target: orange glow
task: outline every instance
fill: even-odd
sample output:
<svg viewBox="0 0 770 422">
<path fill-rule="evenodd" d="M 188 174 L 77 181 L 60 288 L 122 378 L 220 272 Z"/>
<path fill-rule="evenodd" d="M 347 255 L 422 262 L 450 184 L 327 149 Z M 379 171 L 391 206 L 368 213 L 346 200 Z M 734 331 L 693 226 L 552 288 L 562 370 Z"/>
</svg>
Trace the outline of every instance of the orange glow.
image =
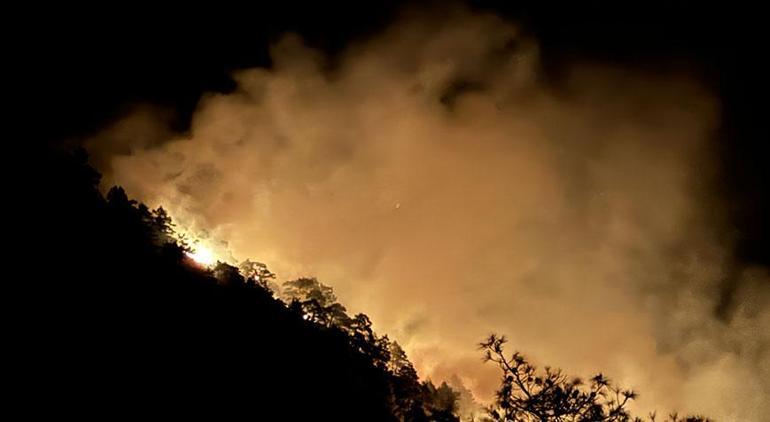
<svg viewBox="0 0 770 422">
<path fill-rule="evenodd" d="M 216 263 L 217 260 L 213 252 L 208 248 L 204 246 L 199 245 L 191 252 L 187 252 L 186 255 L 197 263 L 206 266 L 210 266 Z"/>
</svg>

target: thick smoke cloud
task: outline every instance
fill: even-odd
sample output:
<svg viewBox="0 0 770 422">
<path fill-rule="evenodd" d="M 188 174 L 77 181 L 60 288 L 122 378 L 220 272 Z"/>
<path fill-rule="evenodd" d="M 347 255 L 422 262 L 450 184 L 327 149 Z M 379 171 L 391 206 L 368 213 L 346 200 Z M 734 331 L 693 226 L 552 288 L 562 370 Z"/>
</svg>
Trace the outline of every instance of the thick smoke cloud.
<svg viewBox="0 0 770 422">
<path fill-rule="evenodd" d="M 110 183 L 122 184 L 131 194 L 151 204 L 165 206 L 184 228 L 203 236 L 223 256 L 263 260 L 284 279 L 310 274 L 333 286 L 344 304 L 371 315 L 378 329 L 403 344 L 424 378 L 459 379 L 481 400 L 488 400 L 499 379 L 493 368 L 482 365 L 474 344 L 491 331 L 508 334 L 512 346 L 539 360 L 585 376 L 600 370 L 642 392 L 638 408 L 703 412 L 723 420 L 759 421 L 770 412 L 770 315 L 767 271 L 732 263 L 730 241 L 713 188 L 715 161 L 712 145 L 719 119 L 718 101 L 685 73 L 656 75 L 589 63 L 571 63 L 559 85 L 543 83 L 536 44 L 518 34 L 516 27 L 492 16 L 456 11 L 437 16 L 407 16 L 378 37 L 352 46 L 335 63 L 289 34 L 271 49 L 275 67 L 237 73 L 238 89 L 229 95 L 208 95 L 197 109 L 189 136 L 172 137 L 147 109 L 140 110 L 88 142 Z M 725 306 L 726 279 L 733 299 Z"/>
</svg>

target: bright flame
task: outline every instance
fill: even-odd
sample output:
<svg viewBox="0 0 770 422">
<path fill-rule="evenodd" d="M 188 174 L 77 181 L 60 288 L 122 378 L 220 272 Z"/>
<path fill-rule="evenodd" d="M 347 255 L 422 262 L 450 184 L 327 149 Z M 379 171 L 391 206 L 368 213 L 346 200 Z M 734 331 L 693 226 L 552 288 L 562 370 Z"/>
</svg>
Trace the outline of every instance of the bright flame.
<svg viewBox="0 0 770 422">
<path fill-rule="evenodd" d="M 209 249 L 204 246 L 198 246 L 191 252 L 187 252 L 186 255 L 193 260 L 198 263 L 205 266 L 210 266 L 217 262 L 214 253 Z"/>
</svg>

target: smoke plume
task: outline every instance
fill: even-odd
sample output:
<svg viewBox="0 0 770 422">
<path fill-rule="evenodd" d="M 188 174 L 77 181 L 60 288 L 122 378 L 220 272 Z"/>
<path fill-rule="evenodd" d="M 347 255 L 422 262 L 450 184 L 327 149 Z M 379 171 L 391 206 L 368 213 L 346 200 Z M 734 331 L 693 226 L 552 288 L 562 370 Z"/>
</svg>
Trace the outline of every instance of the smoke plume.
<svg viewBox="0 0 770 422">
<path fill-rule="evenodd" d="M 480 400 L 489 400 L 499 378 L 493 367 L 483 365 L 474 345 L 491 331 L 508 335 L 511 346 L 536 360 L 585 376 L 602 371 L 621 384 L 642 392 L 637 408 L 701 412 L 724 421 L 759 421 L 770 412 L 770 291 L 765 268 L 745 268 L 733 261 L 731 242 L 713 186 L 717 174 L 714 141 L 719 123 L 718 99 L 687 73 L 652 74 L 595 63 L 572 62 L 558 83 L 549 83 L 540 71 L 537 42 L 521 36 L 515 26 L 493 16 L 455 10 L 438 15 L 407 15 L 378 36 L 350 46 L 334 61 L 289 34 L 272 48 L 273 67 L 237 72 L 235 93 L 206 95 L 195 114 L 190 132 L 182 137 L 163 130 L 163 116 L 142 107 L 88 142 L 109 184 L 118 183 L 147 204 L 164 206 L 183 228 L 202 236 L 221 256 L 264 261 L 283 279 L 311 275 L 331 286 L 350 310 L 369 314 L 380 331 L 402 343 L 424 379 L 459 380 Z"/>
</svg>

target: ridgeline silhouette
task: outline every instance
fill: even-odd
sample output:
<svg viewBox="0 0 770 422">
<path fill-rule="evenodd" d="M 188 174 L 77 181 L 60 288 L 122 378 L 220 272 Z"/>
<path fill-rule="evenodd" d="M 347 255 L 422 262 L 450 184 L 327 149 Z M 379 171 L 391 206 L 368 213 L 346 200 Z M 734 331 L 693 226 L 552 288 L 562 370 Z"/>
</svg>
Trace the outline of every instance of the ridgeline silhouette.
<svg viewBox="0 0 770 422">
<path fill-rule="evenodd" d="M 239 415 L 271 420 L 408 421 L 455 421 L 455 394 L 444 384 L 438 387 L 420 379 L 398 344 L 374 333 L 367 315 L 349 316 L 328 287 L 312 279 L 301 279 L 285 284 L 286 305 L 267 286 L 274 277 L 264 265 L 247 260 L 239 268 L 220 262 L 210 270 L 194 264 L 185 254 L 185 246 L 177 244 L 171 220 L 163 209 L 149 210 L 145 205 L 129 199 L 123 189 L 114 186 L 105 197 L 98 191 L 99 174 L 88 165 L 84 150 L 70 154 L 48 154 L 41 166 L 45 183 L 38 208 L 42 251 L 33 286 L 28 286 L 28 318 L 26 386 L 38 396 L 26 408 L 36 416 L 70 415 L 86 418 L 138 417 L 211 417 L 217 420 Z"/>
<path fill-rule="evenodd" d="M 82 420 L 126 418 L 188 418 L 338 421 L 458 421 L 458 394 L 444 383 L 437 387 L 429 381 L 422 382 L 399 344 L 374 332 L 369 318 L 363 314 L 350 316 L 329 287 L 310 277 L 289 281 L 278 287 L 272 274 L 265 265 L 249 260 L 236 267 L 221 262 L 209 269 L 196 265 L 186 256 L 186 246 L 177 243 L 171 219 L 162 208 L 153 210 L 129 198 L 122 188 L 114 187 L 104 197 L 98 189 L 100 175 L 87 164 L 87 155 L 82 149 L 72 153 L 45 153 L 39 167 L 40 195 L 28 206 L 36 212 L 34 262 L 24 267 L 17 317 L 25 324 L 18 332 L 19 355 L 14 368 L 18 401 L 29 417 L 76 417 Z M 483 345 L 487 359 L 498 363 L 504 371 L 502 387 L 488 414 L 493 421 L 631 421 L 624 405 L 634 397 L 622 391 L 623 402 L 607 401 L 613 387 L 597 377 L 587 393 L 578 384 L 549 369 L 544 378 L 534 376 L 535 369 L 517 354 L 509 361 L 502 353 L 503 338 L 492 336 Z"/>
</svg>

